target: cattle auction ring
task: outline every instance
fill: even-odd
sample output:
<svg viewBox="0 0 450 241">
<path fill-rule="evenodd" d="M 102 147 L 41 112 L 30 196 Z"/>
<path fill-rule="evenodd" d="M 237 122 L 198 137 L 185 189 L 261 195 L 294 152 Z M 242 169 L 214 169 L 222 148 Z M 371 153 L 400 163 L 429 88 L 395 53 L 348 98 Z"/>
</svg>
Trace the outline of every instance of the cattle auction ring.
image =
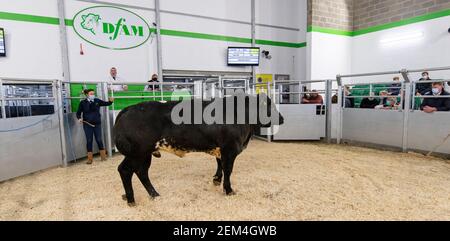
<svg viewBox="0 0 450 241">
<path fill-rule="evenodd" d="M 123 191 L 116 168 L 124 156 L 116 155 L 108 162 L 100 162 L 97 156 L 92 167 L 79 163 L 66 168 L 55 168 L 4 182 L 0 187 L 0 218 L 7 220 L 342 220 L 442 220 L 449 216 L 450 163 L 443 159 L 412 153 L 408 154 L 348 146 L 328 145 L 314 142 L 296 143 L 269 143 L 253 140 L 246 151 L 236 159 L 233 175 L 235 195 L 226 197 L 221 188 L 213 185 L 213 175 L 217 162 L 209 155 L 202 153 L 190 153 L 183 160 L 172 154 L 162 153 L 162 158 L 153 160 L 150 175 L 161 196 L 151 200 L 135 175 L 133 179 L 137 207 L 130 208 L 122 199 Z"/>
</svg>

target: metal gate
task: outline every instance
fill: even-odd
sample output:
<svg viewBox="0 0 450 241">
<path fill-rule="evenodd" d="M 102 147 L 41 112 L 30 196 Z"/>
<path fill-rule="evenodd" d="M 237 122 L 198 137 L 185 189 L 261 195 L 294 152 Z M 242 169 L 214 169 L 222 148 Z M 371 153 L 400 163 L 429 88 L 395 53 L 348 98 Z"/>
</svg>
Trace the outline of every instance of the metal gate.
<svg viewBox="0 0 450 241">
<path fill-rule="evenodd" d="M 58 89 L 60 82 L 55 80 L 7 79 L 4 78 L 0 80 L 0 103 L 1 107 L 0 132 L 0 181 L 1 181 L 56 166 L 63 165 L 63 152 L 61 142 L 61 112 L 60 97 Z"/>
</svg>

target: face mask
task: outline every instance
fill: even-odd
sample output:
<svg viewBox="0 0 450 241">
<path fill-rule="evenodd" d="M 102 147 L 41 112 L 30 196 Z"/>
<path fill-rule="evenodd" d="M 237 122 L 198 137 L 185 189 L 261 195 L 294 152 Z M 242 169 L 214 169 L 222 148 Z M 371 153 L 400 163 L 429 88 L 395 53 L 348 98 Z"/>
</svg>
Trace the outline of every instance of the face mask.
<svg viewBox="0 0 450 241">
<path fill-rule="evenodd" d="M 373 101 L 375 99 L 372 97 L 367 98 L 371 101 Z"/>
<path fill-rule="evenodd" d="M 152 81 L 157 81 L 157 78 L 152 78 Z"/>
<path fill-rule="evenodd" d="M 430 77 L 426 75 L 422 77 L 424 78 L 422 79 L 428 79 Z"/>
<path fill-rule="evenodd" d="M 92 101 L 95 99 L 95 95 L 89 95 L 88 98 L 91 102 Z"/>
<path fill-rule="evenodd" d="M 432 89 L 433 95 L 437 95 L 441 93 L 439 92 L 441 92 L 439 88 L 434 88 Z"/>
<path fill-rule="evenodd" d="M 391 101 L 386 101 L 386 105 L 389 106 L 391 106 L 392 102 L 391 104 Z"/>
</svg>

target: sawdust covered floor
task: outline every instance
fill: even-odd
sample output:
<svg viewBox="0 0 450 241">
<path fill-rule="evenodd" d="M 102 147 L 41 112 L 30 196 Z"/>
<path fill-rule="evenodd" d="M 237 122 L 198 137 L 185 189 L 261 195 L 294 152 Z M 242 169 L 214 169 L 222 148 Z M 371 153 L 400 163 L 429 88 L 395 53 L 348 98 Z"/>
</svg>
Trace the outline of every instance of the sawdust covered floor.
<svg viewBox="0 0 450 241">
<path fill-rule="evenodd" d="M 319 143 L 268 143 L 254 140 L 245 152 L 237 159 L 232 177 L 232 183 L 237 195 L 229 197 L 224 196 L 221 187 L 215 187 L 212 183 L 212 177 L 216 167 L 215 159 L 205 154 L 190 154 L 184 159 L 163 152 L 163 159 L 154 159 L 150 172 L 151 181 L 162 196 L 152 201 L 137 178 L 133 178 L 137 207 L 131 209 L 121 198 L 123 191 L 121 182 L 116 169 L 123 156 L 117 155 L 108 162 L 96 162 L 92 167 L 82 163 L 66 168 L 57 168 L 0 183 L 0 220 L 423 220 L 450 220 L 450 163 L 442 159 L 425 157 L 418 154 L 404 154 L 347 146 L 327 145 Z"/>
</svg>

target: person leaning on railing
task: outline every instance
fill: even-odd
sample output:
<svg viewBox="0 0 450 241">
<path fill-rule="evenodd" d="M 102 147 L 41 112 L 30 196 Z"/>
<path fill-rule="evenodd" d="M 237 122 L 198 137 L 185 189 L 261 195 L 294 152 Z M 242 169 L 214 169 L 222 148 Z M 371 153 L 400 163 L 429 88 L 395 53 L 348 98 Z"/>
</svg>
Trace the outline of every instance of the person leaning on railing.
<svg viewBox="0 0 450 241">
<path fill-rule="evenodd" d="M 123 84 L 113 84 L 116 82 L 123 82 L 123 79 L 117 75 L 117 68 L 113 67 L 110 70 L 110 74 L 108 82 L 112 85 L 110 86 L 108 86 L 108 90 L 111 91 L 117 92 L 128 91 L 128 86 Z"/>
<path fill-rule="evenodd" d="M 323 97 L 316 91 L 318 90 L 312 90 L 312 93 L 306 96 L 302 99 L 302 104 L 319 104 L 323 105 L 324 101 L 323 102 Z"/>
<path fill-rule="evenodd" d="M 380 100 L 376 98 L 375 99 L 375 94 L 374 92 L 370 92 L 370 96 L 371 97 L 365 98 L 361 101 L 360 108 L 363 109 L 373 109 L 380 104 Z"/>
<path fill-rule="evenodd" d="M 430 81 L 431 79 L 428 72 L 423 72 L 422 75 L 422 77 L 416 85 L 416 94 L 417 96 L 424 95 L 430 91 L 431 91 L 431 84 L 429 83 L 420 83 L 420 81 Z"/>
<path fill-rule="evenodd" d="M 444 90 L 448 93 L 450 93 L 450 82 L 445 82 Z"/>
<path fill-rule="evenodd" d="M 158 76 L 157 74 L 153 74 L 151 78 L 152 79 L 148 81 L 148 85 L 145 86 L 144 91 L 148 91 L 159 90 L 159 85 Z"/>
<path fill-rule="evenodd" d="M 389 88 L 388 87 L 388 91 L 391 96 L 395 96 L 400 95 L 401 88 L 402 84 L 400 82 L 400 78 L 397 76 L 393 78 L 394 84 L 391 84 Z"/>
<path fill-rule="evenodd" d="M 436 82 L 432 84 L 432 90 L 426 93 L 424 96 L 427 97 L 433 96 L 438 97 L 445 96 L 449 96 L 449 98 L 424 98 L 424 99 L 421 106 L 421 110 L 427 113 L 433 113 L 439 111 L 450 111 L 450 94 L 445 91 L 444 90 L 444 84 L 441 82 Z"/>
</svg>

